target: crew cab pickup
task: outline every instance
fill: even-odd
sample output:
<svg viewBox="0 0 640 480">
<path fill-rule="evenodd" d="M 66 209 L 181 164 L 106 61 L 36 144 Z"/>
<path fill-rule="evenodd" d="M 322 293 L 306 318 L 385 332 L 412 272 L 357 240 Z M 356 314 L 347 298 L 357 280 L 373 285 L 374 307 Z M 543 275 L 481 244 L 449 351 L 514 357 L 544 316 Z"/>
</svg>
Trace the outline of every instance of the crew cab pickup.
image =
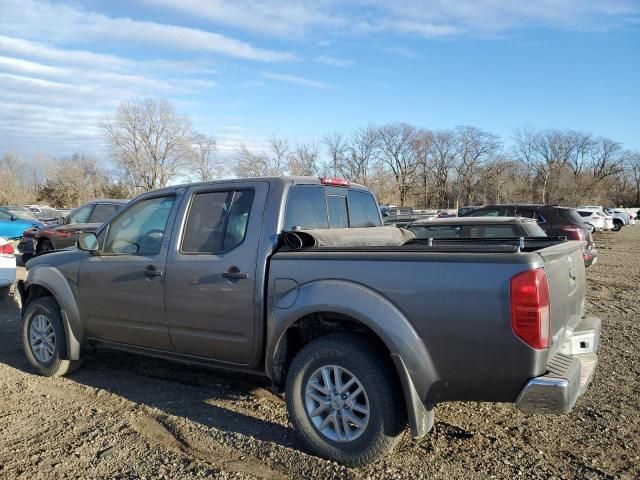
<svg viewBox="0 0 640 480">
<path fill-rule="evenodd" d="M 285 392 L 290 419 L 307 451 L 354 467 L 378 460 L 394 447 L 408 424 L 414 437 L 425 435 L 433 425 L 436 404 L 461 400 L 515 403 L 523 412 L 567 414 L 590 382 L 596 365 L 601 320 L 584 315 L 586 281 L 581 242 L 551 237 L 498 241 L 473 240 L 441 244 L 435 239 L 409 239 L 407 230 L 383 226 L 375 198 L 366 188 L 341 180 L 300 177 L 286 177 L 209 182 L 172 187 L 141 194 L 96 231 L 79 234 L 77 248 L 36 257 L 28 262 L 26 280 L 18 285 L 23 299 L 23 344 L 29 362 L 41 375 L 63 375 L 80 366 L 85 345 L 100 345 L 184 362 L 263 375 Z"/>
</svg>

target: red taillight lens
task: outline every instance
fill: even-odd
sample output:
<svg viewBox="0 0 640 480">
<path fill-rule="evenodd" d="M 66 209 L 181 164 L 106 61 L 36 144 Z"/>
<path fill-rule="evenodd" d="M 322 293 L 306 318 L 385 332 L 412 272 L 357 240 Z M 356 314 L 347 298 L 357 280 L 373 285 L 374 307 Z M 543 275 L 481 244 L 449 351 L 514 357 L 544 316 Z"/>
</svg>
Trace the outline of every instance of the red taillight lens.
<svg viewBox="0 0 640 480">
<path fill-rule="evenodd" d="M 549 296 L 547 277 L 543 268 L 538 268 L 520 273 L 512 278 L 510 286 L 511 310 L 511 318 L 512 330 L 517 336 L 534 349 L 543 349 L 548 348 L 549 344 L 550 317 Z"/>
<path fill-rule="evenodd" d="M 349 180 L 327 177 L 320 177 L 320 180 L 321 184 L 325 185 L 336 186 L 344 187 L 348 187 L 352 184 Z"/>
<path fill-rule="evenodd" d="M 562 229 L 562 231 L 566 236 L 568 239 L 573 240 L 586 240 L 586 232 L 584 229 L 580 228 L 568 227 L 566 227 Z"/>
<path fill-rule="evenodd" d="M 0 246 L 0 256 L 7 257 L 13 257 L 14 255 L 14 249 L 12 244 L 5 244 Z"/>
</svg>

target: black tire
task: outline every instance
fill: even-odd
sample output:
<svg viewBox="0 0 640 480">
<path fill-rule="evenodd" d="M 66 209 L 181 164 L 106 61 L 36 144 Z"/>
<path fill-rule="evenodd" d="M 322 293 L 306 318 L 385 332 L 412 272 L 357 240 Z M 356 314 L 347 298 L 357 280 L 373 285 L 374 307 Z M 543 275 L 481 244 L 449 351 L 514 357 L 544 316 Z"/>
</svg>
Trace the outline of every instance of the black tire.
<svg viewBox="0 0 640 480">
<path fill-rule="evenodd" d="M 0 302 L 4 301 L 9 295 L 10 291 L 10 286 L 6 286 L 8 287 L 4 287 L 0 288 Z"/>
<path fill-rule="evenodd" d="M 621 230 L 623 226 L 623 222 L 618 220 L 614 220 L 614 222 L 612 230 L 616 232 Z"/>
<path fill-rule="evenodd" d="M 378 461 L 391 451 L 400 440 L 407 424 L 405 406 L 398 379 L 388 356 L 382 354 L 376 346 L 361 336 L 346 334 L 333 334 L 318 339 L 308 344 L 296 355 L 287 373 L 286 388 L 286 400 L 290 420 L 304 446 L 312 453 L 350 467 L 358 467 Z M 319 431 L 312 422 L 305 406 L 305 389 L 310 378 L 321 366 L 336 365 L 353 373 L 365 390 L 370 407 L 368 422 L 359 437 L 354 440 L 341 442 L 332 440 Z"/>
<path fill-rule="evenodd" d="M 38 242 L 36 248 L 36 254 L 38 255 L 54 250 L 52 243 L 47 239 L 43 239 L 39 241 Z"/>
<path fill-rule="evenodd" d="M 66 356 L 66 347 L 67 343 L 63 324 L 60 312 L 60 308 L 54 298 L 50 297 L 42 297 L 34 300 L 28 304 L 24 311 L 22 325 L 22 332 L 23 346 L 27 359 L 32 367 L 41 375 L 49 377 L 54 376 L 63 376 L 76 370 L 81 364 L 83 360 L 66 360 L 60 357 Z M 49 322 L 52 327 L 54 335 L 53 340 L 53 351 L 49 360 L 45 361 L 38 358 L 31 345 L 30 338 L 31 327 L 33 322 L 37 317 L 43 317 Z"/>
</svg>

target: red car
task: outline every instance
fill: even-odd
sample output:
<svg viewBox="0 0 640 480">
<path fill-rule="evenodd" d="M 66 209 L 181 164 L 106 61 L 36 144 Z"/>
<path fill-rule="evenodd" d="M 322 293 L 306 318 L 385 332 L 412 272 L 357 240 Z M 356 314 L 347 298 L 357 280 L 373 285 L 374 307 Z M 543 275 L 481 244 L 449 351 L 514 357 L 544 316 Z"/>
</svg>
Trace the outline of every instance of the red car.
<svg viewBox="0 0 640 480">
<path fill-rule="evenodd" d="M 75 245 L 77 233 L 81 231 L 94 231 L 103 223 L 127 204 L 129 200 L 95 200 L 79 207 L 55 222 L 39 228 L 34 227 L 25 231 L 18 248 L 22 253 L 22 260 L 25 262 L 32 257 L 49 251 L 63 249 Z"/>
</svg>

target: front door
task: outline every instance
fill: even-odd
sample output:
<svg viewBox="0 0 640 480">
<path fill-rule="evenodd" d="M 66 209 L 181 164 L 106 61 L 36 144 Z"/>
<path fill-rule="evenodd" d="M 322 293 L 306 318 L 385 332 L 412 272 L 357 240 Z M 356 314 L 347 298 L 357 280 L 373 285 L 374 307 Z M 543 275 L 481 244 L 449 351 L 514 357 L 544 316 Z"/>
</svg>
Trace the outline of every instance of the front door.
<svg viewBox="0 0 640 480">
<path fill-rule="evenodd" d="M 251 361 L 256 320 L 261 321 L 256 315 L 256 275 L 261 222 L 269 184 L 262 182 L 254 182 L 237 189 L 232 182 L 227 186 L 199 187 L 191 191 L 191 197 L 175 223 L 184 225 L 177 241 L 178 248 L 172 249 L 168 256 L 165 299 L 168 325 L 172 342 L 177 352 L 236 364 L 247 364 Z"/>
<path fill-rule="evenodd" d="M 172 350 L 164 310 L 164 275 L 170 232 L 167 226 L 176 199 L 175 195 L 146 197 L 133 204 L 101 231 L 99 238 L 101 249 L 98 254 L 90 256 L 81 263 L 79 281 L 81 287 L 80 309 L 87 337 L 162 350 Z"/>
</svg>

